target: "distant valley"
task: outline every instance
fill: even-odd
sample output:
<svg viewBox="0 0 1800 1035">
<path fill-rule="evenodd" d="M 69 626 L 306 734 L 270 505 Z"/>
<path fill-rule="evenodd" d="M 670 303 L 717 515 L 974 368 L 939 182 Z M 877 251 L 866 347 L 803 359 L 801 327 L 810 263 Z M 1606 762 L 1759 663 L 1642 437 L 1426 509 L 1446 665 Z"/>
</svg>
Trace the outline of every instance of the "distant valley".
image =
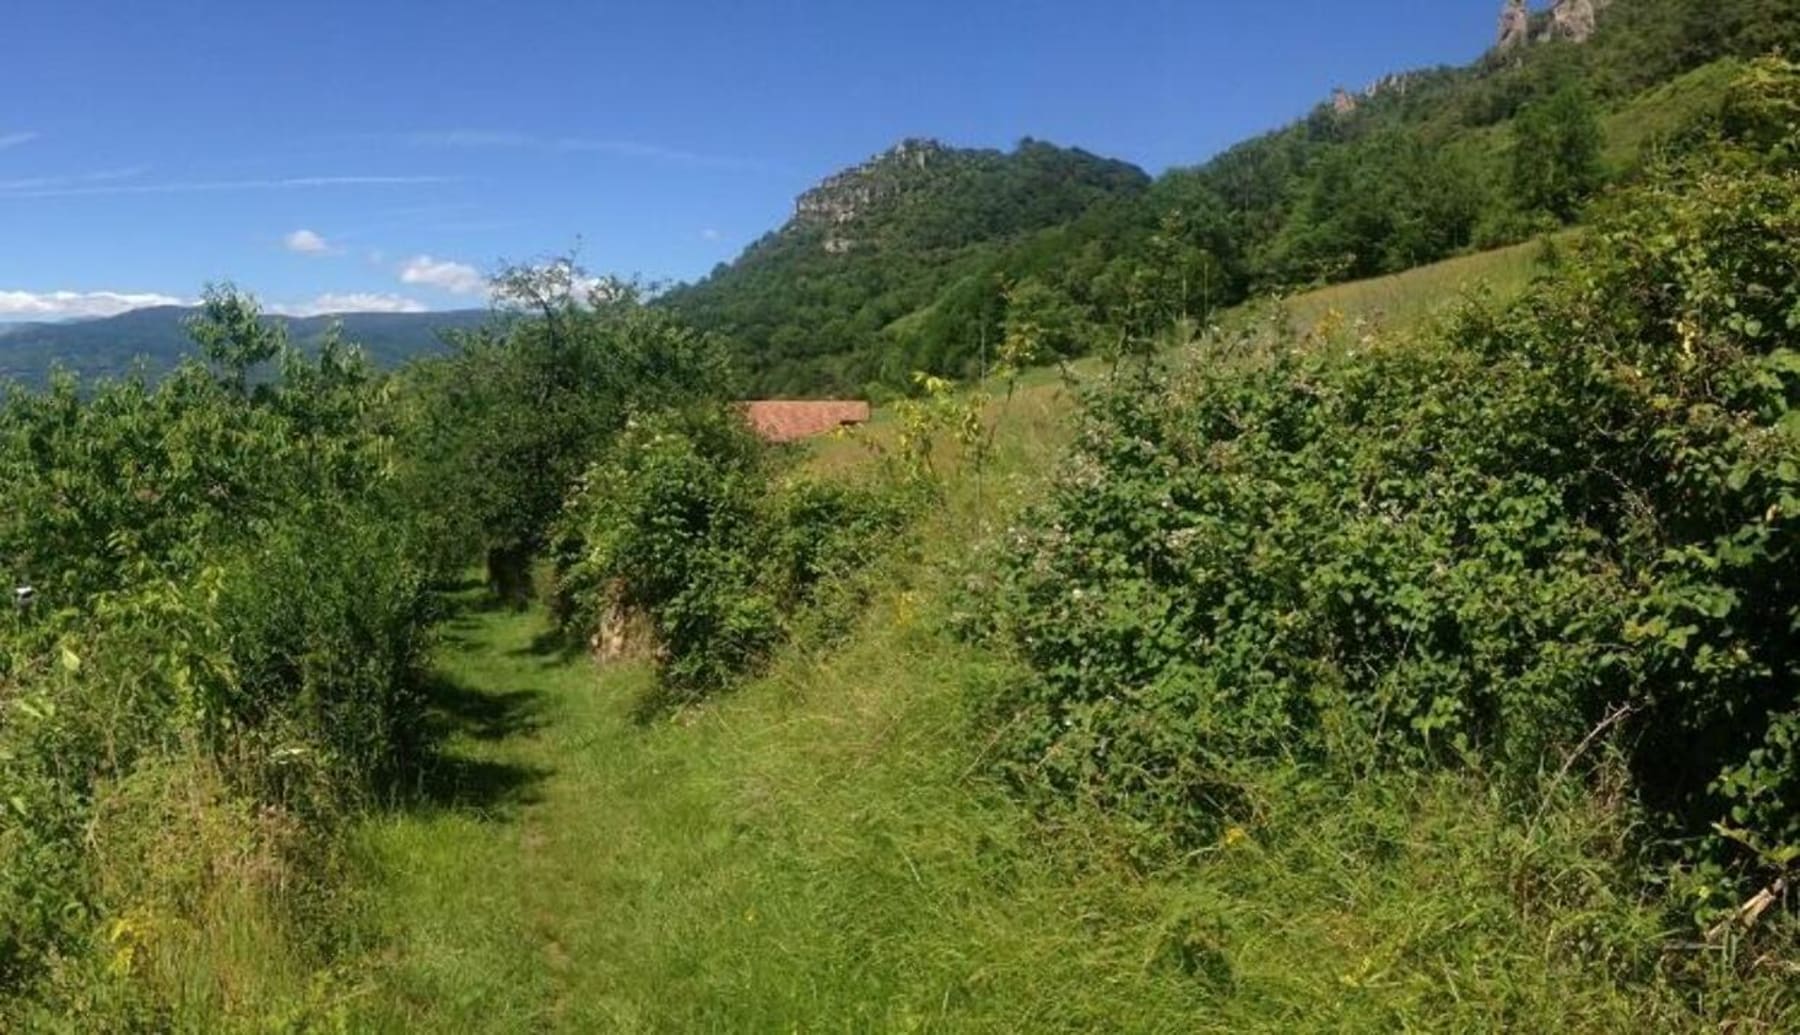
<svg viewBox="0 0 1800 1035">
<path fill-rule="evenodd" d="M 12 381 L 31 386 L 42 386 L 58 366 L 86 379 L 122 377 L 139 367 L 151 378 L 169 370 L 194 349 L 185 324 L 197 309 L 170 306 L 135 310 L 112 317 L 67 322 L 0 324 L 0 383 Z M 301 346 L 318 344 L 333 324 L 341 324 L 345 339 L 360 346 L 378 367 L 391 370 L 413 357 L 443 350 L 445 333 L 477 327 L 490 318 L 488 310 L 473 309 L 422 313 L 347 313 L 300 318 L 271 316 L 268 321 L 285 326 L 290 339 Z"/>
</svg>

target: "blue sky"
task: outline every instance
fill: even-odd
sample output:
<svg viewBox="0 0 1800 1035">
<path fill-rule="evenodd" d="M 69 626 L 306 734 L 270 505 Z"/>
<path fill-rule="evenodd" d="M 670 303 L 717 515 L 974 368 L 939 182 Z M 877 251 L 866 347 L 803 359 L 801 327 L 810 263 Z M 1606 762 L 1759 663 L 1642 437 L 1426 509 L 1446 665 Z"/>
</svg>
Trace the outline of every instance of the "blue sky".
<svg viewBox="0 0 1800 1035">
<path fill-rule="evenodd" d="M 1391 70 L 1474 59 L 1493 38 L 1498 0 L 1238 0 L 909 0 L 764 0 L 338 2 L 11 0 L 0 55 L 0 320 L 60 318 L 196 296 L 205 282 L 230 279 L 288 310 L 479 306 L 482 272 L 576 248 L 589 269 L 664 278 L 696 278 L 787 218 L 794 196 L 822 177 L 909 136 L 934 136 L 956 145 L 1007 147 L 1027 135 L 1133 161 L 1153 172 L 1198 161 L 1242 138 L 1302 114 L 1337 85 L 1360 86 Z"/>
</svg>

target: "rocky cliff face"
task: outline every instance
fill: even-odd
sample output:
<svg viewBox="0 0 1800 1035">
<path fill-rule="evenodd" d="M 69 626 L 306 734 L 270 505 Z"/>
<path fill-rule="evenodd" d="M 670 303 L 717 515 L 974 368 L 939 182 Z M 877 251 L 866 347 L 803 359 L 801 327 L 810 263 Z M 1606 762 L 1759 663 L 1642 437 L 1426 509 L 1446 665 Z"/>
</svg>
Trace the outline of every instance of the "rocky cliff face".
<svg viewBox="0 0 1800 1035">
<path fill-rule="evenodd" d="M 1591 38 L 1596 30 L 1600 14 L 1611 0 L 1554 0 L 1546 18 L 1542 20 L 1542 29 L 1535 42 L 1562 40 L 1575 43 L 1584 43 Z M 1502 53 L 1510 52 L 1533 42 L 1532 29 L 1534 18 L 1526 0 L 1505 0 L 1500 18 L 1496 50 Z"/>
<path fill-rule="evenodd" d="M 1362 90 L 1354 92 L 1341 87 L 1334 90 L 1331 101 L 1333 112 L 1340 117 L 1348 117 L 1357 113 L 1365 102 L 1386 94 L 1404 95 L 1419 77 L 1414 73 L 1394 73 L 1382 77 Z"/>
<path fill-rule="evenodd" d="M 1530 38 L 1530 13 L 1525 0 L 1507 0 L 1501 14 L 1497 49 L 1503 52 L 1512 50 L 1528 42 Z"/>
<path fill-rule="evenodd" d="M 1547 30 L 1547 38 L 1566 40 L 1582 44 L 1592 37 L 1596 28 L 1599 9 L 1605 6 L 1606 0 L 1557 0 L 1552 10 L 1551 22 Z"/>
<path fill-rule="evenodd" d="M 796 204 L 795 223 L 804 226 L 835 228 L 850 224 L 891 194 L 901 189 L 908 172 L 925 170 L 949 150 L 937 141 L 913 139 L 905 141 L 874 159 L 834 175 L 799 197 Z M 833 237 L 832 242 L 841 242 L 843 238 Z"/>
</svg>

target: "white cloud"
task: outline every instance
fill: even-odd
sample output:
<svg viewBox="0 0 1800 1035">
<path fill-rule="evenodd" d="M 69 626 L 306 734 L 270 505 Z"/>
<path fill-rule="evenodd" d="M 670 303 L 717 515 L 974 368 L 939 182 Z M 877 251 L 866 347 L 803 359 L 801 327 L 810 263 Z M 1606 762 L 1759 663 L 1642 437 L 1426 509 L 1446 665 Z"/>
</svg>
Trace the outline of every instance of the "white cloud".
<svg viewBox="0 0 1800 1035">
<path fill-rule="evenodd" d="M 191 304 L 184 299 L 155 293 L 87 292 L 61 291 L 42 293 L 0 290 L 0 318 L 54 320 L 111 316 L 138 308 Z"/>
<path fill-rule="evenodd" d="M 0 180 L 0 196 L 21 192 L 36 192 L 54 189 L 65 189 L 81 184 L 111 183 L 135 177 L 145 171 L 143 166 L 136 167 L 104 170 L 76 175 L 65 175 L 6 180 Z"/>
<path fill-rule="evenodd" d="M 309 302 L 293 305 L 270 307 L 270 311 L 283 315 L 303 317 L 344 313 L 419 313 L 428 311 L 428 307 L 420 301 L 395 294 L 354 293 L 329 293 L 321 295 Z"/>
<path fill-rule="evenodd" d="M 148 171 L 148 167 L 143 165 L 132 166 L 101 170 L 84 174 L 78 177 L 81 181 L 91 183 L 103 183 L 135 178 Z"/>
<path fill-rule="evenodd" d="M 283 238 L 284 247 L 291 252 L 307 255 L 324 255 L 333 251 L 332 247 L 323 236 L 311 230 L 303 228 L 292 232 Z"/>
<path fill-rule="evenodd" d="M 706 154 L 656 144 L 624 139 L 577 137 L 542 137 L 519 132 L 466 129 L 454 129 L 445 131 L 415 132 L 404 136 L 404 141 L 412 146 L 463 149 L 519 149 L 561 153 L 594 153 L 620 158 L 711 168 L 749 170 L 763 168 L 761 163 L 743 158 Z"/>
<path fill-rule="evenodd" d="M 271 179 L 177 182 L 142 184 L 107 184 L 84 186 L 59 186 L 43 189 L 0 189 L 0 199 L 39 199 L 98 196 L 270 191 L 345 187 L 435 185 L 455 182 L 453 178 L 441 176 L 313 176 Z"/>
<path fill-rule="evenodd" d="M 700 231 L 700 236 L 703 241 L 710 242 L 717 242 L 721 240 L 722 235 L 716 228 L 707 228 Z"/>
<path fill-rule="evenodd" d="M 409 260 L 401 267 L 400 280 L 406 284 L 430 286 L 454 293 L 470 295 L 484 293 L 489 284 L 477 269 L 469 265 L 445 260 L 438 260 L 428 255 L 420 255 Z"/>
<path fill-rule="evenodd" d="M 0 150 L 28 143 L 38 138 L 38 134 L 34 132 L 13 132 L 0 134 Z"/>
</svg>

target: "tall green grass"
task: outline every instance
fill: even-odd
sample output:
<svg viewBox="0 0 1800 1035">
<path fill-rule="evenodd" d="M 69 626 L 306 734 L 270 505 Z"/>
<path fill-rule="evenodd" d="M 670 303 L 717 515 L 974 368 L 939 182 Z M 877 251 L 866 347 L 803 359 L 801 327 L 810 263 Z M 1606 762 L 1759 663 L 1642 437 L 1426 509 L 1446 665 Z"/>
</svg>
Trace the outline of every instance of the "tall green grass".
<svg viewBox="0 0 1800 1035">
<path fill-rule="evenodd" d="M 993 457 L 979 472 L 943 457 L 951 491 L 908 554 L 886 560 L 873 606 L 843 640 L 788 644 L 766 675 L 711 703 L 646 727 L 635 706 L 651 680 L 645 666 L 596 667 L 537 610 L 516 614 L 465 600 L 439 655 L 435 713 L 450 735 L 446 753 L 401 803 L 360 826 L 353 840 L 356 922 L 343 927 L 336 965 L 299 992 L 276 1024 L 361 1031 L 1473 1031 L 1776 1029 L 1800 1024 L 1800 1003 L 1781 961 L 1734 959 L 1727 948 L 1670 947 L 1665 908 L 1643 898 L 1628 856 L 1634 818 L 1602 742 L 1596 781 L 1562 780 L 1548 771 L 1523 808 L 1477 770 L 1375 776 L 1350 785 L 1275 761 L 1246 774 L 1257 820 L 1174 862 L 1139 860 L 1128 824 L 1087 806 L 1034 815 L 992 782 L 971 711 L 1013 672 L 1007 661 L 949 636 L 976 543 L 999 534 L 1056 461 L 1074 401 L 1056 376 L 1039 373 L 989 407 L 998 428 Z M 1430 301 L 1486 265 L 1499 272 L 1501 293 L 1531 274 L 1531 251 L 1518 249 L 1395 280 L 1335 288 L 1292 312 L 1294 321 L 1429 318 Z M 875 456 L 891 425 L 814 446 L 809 465 L 846 474 Z M 217 1014 L 232 1028 L 252 1015 Z"/>
<path fill-rule="evenodd" d="M 1485 291 L 1497 301 L 1508 301 L 1523 293 L 1532 278 L 1541 268 L 1544 242 L 1532 241 L 1481 253 L 1458 257 L 1393 275 L 1330 286 L 1291 298 L 1284 305 L 1293 322 L 1301 328 L 1309 328 L 1333 313 L 1347 321 L 1391 333 L 1410 331 L 1445 311 L 1470 292 Z"/>
<path fill-rule="evenodd" d="M 1603 157 L 1608 167 L 1616 172 L 1628 172 L 1653 157 L 1657 146 L 1690 129 L 1697 123 L 1717 114 L 1730 86 L 1744 71 L 1746 63 L 1735 58 L 1725 58 L 1700 67 L 1632 98 L 1603 120 L 1604 140 Z"/>
<path fill-rule="evenodd" d="M 794 645 L 767 677 L 716 703 L 646 729 L 633 716 L 648 673 L 636 666 L 601 670 L 559 649 L 540 613 L 470 612 L 443 657 L 445 716 L 462 730 L 425 806 L 370 823 L 362 833 L 368 944 L 345 1020 L 354 1031 L 816 1031 L 1671 1030 L 1698 1025 L 1682 984 L 1725 964 L 1702 954 L 1672 961 L 1660 953 L 1659 911 L 1632 898 L 1616 861 L 1631 818 L 1613 798 L 1547 782 L 1541 821 L 1527 828 L 1477 773 L 1371 780 L 1348 790 L 1275 765 L 1256 784 L 1263 820 L 1172 866 L 1149 870 L 1132 860 L 1130 832 L 1102 814 L 1029 815 L 985 779 L 982 744 L 969 739 L 968 705 L 1007 673 L 1006 664 L 947 638 L 948 565 L 971 529 L 953 516 L 931 531 L 921 558 L 895 563 L 886 592 L 847 644 L 833 651 Z M 1741 990 L 1743 1011 L 1794 1019 L 1781 982 L 1767 979 Z"/>
</svg>

